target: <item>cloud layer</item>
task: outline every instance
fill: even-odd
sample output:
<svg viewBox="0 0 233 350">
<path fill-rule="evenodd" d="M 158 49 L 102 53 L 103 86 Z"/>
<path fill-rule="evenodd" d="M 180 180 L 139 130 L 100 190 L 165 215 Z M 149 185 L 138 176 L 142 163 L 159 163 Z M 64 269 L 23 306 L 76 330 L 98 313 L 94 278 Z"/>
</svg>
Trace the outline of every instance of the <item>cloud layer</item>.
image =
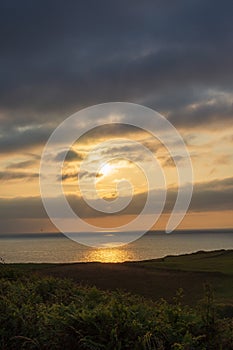
<svg viewBox="0 0 233 350">
<path fill-rule="evenodd" d="M 220 211 L 231 210 L 233 205 L 233 178 L 226 178 L 222 180 L 218 180 L 196 184 L 193 197 L 189 209 L 190 212 L 197 212 Z M 47 218 L 47 215 L 43 207 L 40 197 L 25 198 L 11 198 L 13 199 L 0 198 L 0 219 L 30 219 Z M 103 217 L 107 215 L 90 208 L 81 197 L 72 195 L 73 196 L 68 196 L 68 200 L 74 211 L 76 211 L 79 216 L 84 218 L 97 217 Z M 147 194 L 144 192 L 133 197 L 133 201 L 119 214 L 123 215 L 138 215 L 144 206 Z M 174 205 L 177 193 L 176 189 L 170 189 L 168 192 L 164 213 L 170 213 Z M 152 214 L 156 213 L 157 201 L 157 192 L 154 190 L 154 206 L 150 208 L 150 213 Z M 55 198 L 51 198 L 50 200 L 56 208 L 58 200 Z"/>
<path fill-rule="evenodd" d="M 0 219 L 47 218 L 39 196 L 38 180 L 40 155 L 44 145 L 57 125 L 71 114 L 85 107 L 105 102 L 122 101 L 137 103 L 153 108 L 167 117 L 182 134 L 187 142 L 193 162 L 196 179 L 190 211 L 228 210 L 232 208 L 233 189 L 232 178 L 233 161 L 232 157 L 233 75 L 232 63 L 233 59 L 233 2 L 229 0 L 220 2 L 205 0 L 154 1 L 150 0 L 109 1 L 105 0 L 67 1 L 44 0 L 31 2 L 26 0 L 2 0 L 0 4 L 0 147 L 1 156 L 0 165 Z M 149 136 L 134 127 L 117 124 L 95 129 L 70 150 L 66 158 L 65 172 L 57 177 L 69 185 L 69 181 L 77 178 L 77 166 L 84 160 L 90 146 L 104 139 L 106 135 L 111 138 L 132 136 L 150 149 L 160 159 L 164 169 L 169 171 L 174 169 L 174 163 L 164 154 L 161 145 L 150 140 Z M 96 212 L 91 211 L 79 197 L 70 197 L 71 204 L 85 217 L 99 216 Z M 123 214 L 134 214 L 140 211 L 145 200 L 145 193 L 138 191 L 133 201 Z M 117 155 L 122 149 L 141 160 L 139 151 L 123 145 L 119 148 L 103 150 L 102 156 Z M 165 212 L 169 212 L 174 204 L 176 193 L 173 185 L 168 195 Z M 54 149 L 53 161 L 59 162 L 64 156 L 63 148 Z M 83 178 L 94 177 L 94 172 L 82 172 Z M 175 175 L 171 173 L 170 183 L 176 180 Z"/>
<path fill-rule="evenodd" d="M 206 1 L 179 1 L 175 4 L 165 1 L 130 1 L 126 4 L 122 0 L 114 3 L 105 0 L 97 3 L 90 0 L 84 2 L 70 1 L 68 7 L 65 1 L 42 1 L 31 4 L 25 0 L 20 2 L 16 1 L 2 1 L 0 11 L 1 59 L 0 104 L 3 116 L 2 122 L 8 125 L 16 123 L 22 125 L 29 123 L 46 123 L 48 119 L 59 120 L 69 113 L 79 108 L 97 103 L 119 100 L 145 103 L 160 110 L 167 111 L 174 123 L 196 124 L 215 119 L 217 113 L 222 112 L 223 118 L 231 117 L 233 78 L 232 74 L 233 48 L 232 44 L 233 24 L 232 18 L 233 6 L 232 2 L 226 0 L 221 3 Z M 217 104 L 219 94 L 231 93 L 231 101 L 216 106 L 214 102 L 211 107 L 206 106 L 207 101 L 215 96 Z M 199 107 L 190 112 L 188 107 L 197 103 Z M 179 115 L 182 108 L 185 112 L 185 117 Z M 203 101 L 205 94 L 207 100 Z"/>
</svg>

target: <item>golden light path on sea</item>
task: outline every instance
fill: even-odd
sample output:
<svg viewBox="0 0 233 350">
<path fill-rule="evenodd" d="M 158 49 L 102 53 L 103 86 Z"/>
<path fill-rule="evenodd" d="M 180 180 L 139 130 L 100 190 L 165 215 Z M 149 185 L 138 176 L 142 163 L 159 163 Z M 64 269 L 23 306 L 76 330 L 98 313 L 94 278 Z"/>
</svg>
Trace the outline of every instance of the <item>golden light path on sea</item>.
<svg viewBox="0 0 233 350">
<path fill-rule="evenodd" d="M 127 250 L 126 246 L 124 246 L 120 248 L 101 248 L 95 249 L 87 253 L 86 260 L 89 261 L 95 261 L 105 263 L 118 263 L 131 260 L 134 260 L 134 253 L 131 251 L 127 251 Z"/>
</svg>

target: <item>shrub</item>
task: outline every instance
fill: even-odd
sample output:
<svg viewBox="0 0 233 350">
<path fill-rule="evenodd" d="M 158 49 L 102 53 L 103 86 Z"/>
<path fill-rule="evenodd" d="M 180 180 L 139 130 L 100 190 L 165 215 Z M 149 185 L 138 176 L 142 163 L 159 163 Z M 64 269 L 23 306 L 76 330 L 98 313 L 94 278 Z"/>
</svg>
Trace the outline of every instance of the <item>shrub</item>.
<svg viewBox="0 0 233 350">
<path fill-rule="evenodd" d="M 155 302 L 121 292 L 104 292 L 97 289 L 79 286 L 69 280 L 31 276 L 25 277 L 16 275 L 13 279 L 11 271 L 8 277 L 6 273 L 2 275 L 0 287 L 0 349 L 55 349 L 120 350 L 124 349 L 137 350 L 168 349 L 179 350 L 206 349 L 211 350 L 220 349 L 229 350 L 233 348 L 233 320 L 229 318 L 220 318 L 216 311 L 210 287 L 206 287 L 205 297 L 196 309 L 182 305 L 182 291 L 178 291 L 172 304 L 162 300 Z"/>
</svg>

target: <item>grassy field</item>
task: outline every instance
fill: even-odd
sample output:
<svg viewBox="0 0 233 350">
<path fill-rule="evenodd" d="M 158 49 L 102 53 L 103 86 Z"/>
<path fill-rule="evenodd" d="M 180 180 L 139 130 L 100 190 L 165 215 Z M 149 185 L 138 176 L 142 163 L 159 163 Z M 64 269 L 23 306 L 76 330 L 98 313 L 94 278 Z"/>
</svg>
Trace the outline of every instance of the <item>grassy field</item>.
<svg viewBox="0 0 233 350">
<path fill-rule="evenodd" d="M 212 251 L 210 252 L 200 251 L 196 253 L 188 254 L 177 256 L 168 256 L 164 258 L 160 259 L 151 260 L 140 262 L 140 265 L 148 267 L 159 268 L 165 268 L 173 270 L 191 271 L 206 272 L 217 272 L 233 276 L 233 250 L 220 250 L 218 251 Z"/>
<path fill-rule="evenodd" d="M 162 259 L 139 262 L 139 266 L 145 269 L 154 271 L 155 273 L 162 270 L 170 272 L 178 277 L 181 274 L 184 280 L 180 282 L 190 295 L 193 300 L 196 300 L 196 296 L 199 295 L 201 284 L 206 283 L 212 285 L 216 299 L 223 302 L 228 302 L 233 304 L 233 250 L 220 250 L 218 251 L 206 252 L 202 251 L 196 253 L 177 256 L 168 256 Z M 195 297 L 195 291 L 196 290 L 197 294 Z M 194 285 L 194 284 L 196 284 L 197 290 Z M 190 287 L 187 286 L 191 283 Z"/>
<path fill-rule="evenodd" d="M 112 263 L 86 263 L 64 264 L 14 264 L 18 269 L 26 271 L 33 271 L 42 276 L 49 276 L 70 278 L 76 282 L 83 285 L 94 286 L 104 290 L 116 290 L 118 289 L 136 294 L 155 300 L 162 298 L 171 301 L 177 290 L 181 287 L 184 291 L 184 303 L 191 304 L 195 304 L 203 295 L 204 286 L 208 284 L 212 286 L 215 298 L 218 303 L 233 304 L 233 250 L 221 250 L 212 252 L 201 252 L 178 256 L 170 256 L 160 259 L 138 262 Z"/>
<path fill-rule="evenodd" d="M 0 350 L 26 349 L 57 350 L 61 349 L 112 350 L 208 350 L 233 350 L 233 315 L 232 280 L 233 276 L 232 265 L 233 251 L 218 251 L 214 252 L 200 252 L 195 254 L 138 262 L 128 262 L 121 264 L 82 263 L 72 264 L 0 264 Z"/>
</svg>

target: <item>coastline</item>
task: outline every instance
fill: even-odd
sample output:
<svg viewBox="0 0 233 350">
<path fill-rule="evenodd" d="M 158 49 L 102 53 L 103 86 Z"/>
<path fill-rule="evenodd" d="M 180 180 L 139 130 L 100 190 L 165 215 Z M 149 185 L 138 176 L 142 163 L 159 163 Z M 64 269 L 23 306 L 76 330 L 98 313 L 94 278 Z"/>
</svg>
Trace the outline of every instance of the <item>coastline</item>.
<svg viewBox="0 0 233 350">
<path fill-rule="evenodd" d="M 35 274 L 39 276 L 51 276 L 61 278 L 71 279 L 77 283 L 82 285 L 93 286 L 105 290 L 121 290 L 146 297 L 153 300 L 163 298 L 170 301 L 178 289 L 182 288 L 184 292 L 184 302 L 188 304 L 194 304 L 203 296 L 203 289 L 206 284 L 211 285 L 216 299 L 219 303 L 227 303 L 233 305 L 233 250 L 226 250 L 222 249 L 213 251 L 201 251 L 189 254 L 167 256 L 163 258 L 140 261 L 131 261 L 120 263 L 85 262 L 73 263 L 43 263 L 5 264 L 23 272 Z"/>
</svg>

